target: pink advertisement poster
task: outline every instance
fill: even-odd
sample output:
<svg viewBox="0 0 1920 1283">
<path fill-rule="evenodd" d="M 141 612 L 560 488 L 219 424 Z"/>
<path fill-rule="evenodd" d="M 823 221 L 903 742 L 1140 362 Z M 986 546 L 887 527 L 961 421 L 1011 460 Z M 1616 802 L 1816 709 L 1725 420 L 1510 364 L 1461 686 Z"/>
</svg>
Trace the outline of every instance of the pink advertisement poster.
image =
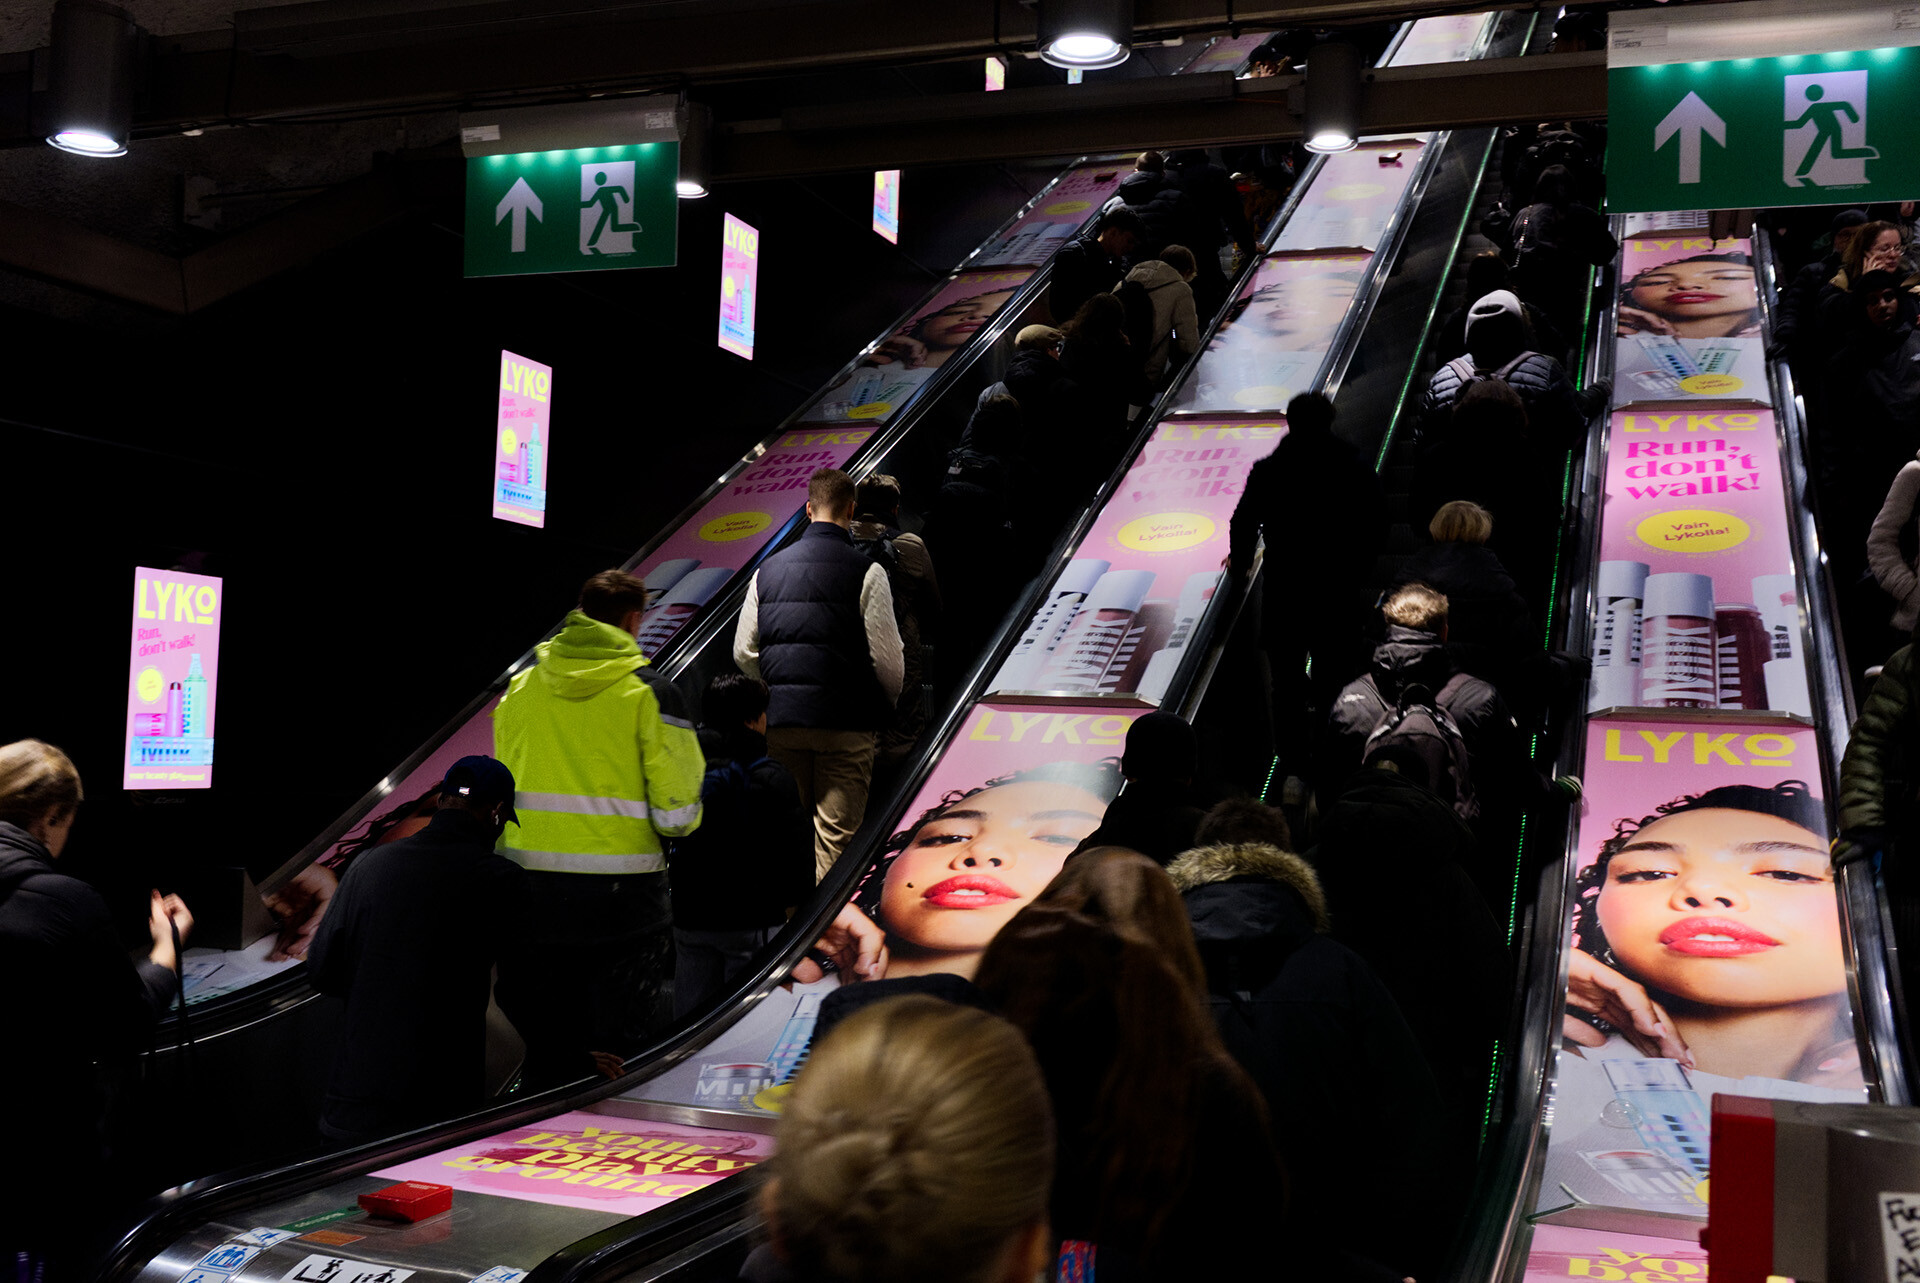
<svg viewBox="0 0 1920 1283">
<path fill-rule="evenodd" d="M 1588 724 L 1578 856 L 1572 890 L 1568 993 L 1554 1084 L 1548 1154 L 1536 1216 L 1589 1204 L 1704 1218 L 1712 1095 L 1722 1093 L 1804 1101 L 1861 1102 L 1865 1091 L 1848 992 L 1839 909 L 1830 865 L 1817 731 L 1723 714 L 1710 720 L 1594 720 Z"/>
<path fill-rule="evenodd" d="M 1033 274 L 1030 269 L 968 271 L 959 274 L 898 331 L 881 342 L 847 378 L 824 394 L 803 416 L 807 422 L 883 423 L 920 393 L 920 389 L 987 324 Z"/>
<path fill-rule="evenodd" d="M 901 170 L 881 170 L 874 173 L 874 193 L 872 213 L 872 230 L 891 243 L 898 243 L 899 236 Z"/>
<path fill-rule="evenodd" d="M 993 690 L 1113 695 L 1133 694 L 1154 705 L 1162 699 L 1199 620 L 1221 581 L 1221 564 L 1228 551 L 1230 519 L 1254 463 L 1269 454 L 1287 429 L 1283 419 L 1205 421 L 1185 418 L 1163 420 L 1030 621 L 993 683 Z"/>
<path fill-rule="evenodd" d="M 1328 154 L 1307 198 L 1289 219 L 1272 247 L 1280 251 L 1299 251 L 1338 249 L 1376 250 L 1399 203 L 1425 144 L 1416 140 L 1398 140 L 1387 142 L 1367 142 L 1348 152 Z"/>
<path fill-rule="evenodd" d="M 1388 65 L 1396 67 L 1465 61 L 1470 55 L 1489 14 L 1462 13 L 1417 20 Z"/>
<path fill-rule="evenodd" d="M 1616 411 L 1611 415 L 1589 697 L 1590 711 L 1621 707 L 1784 711 L 1807 717 L 1812 714 L 1784 489 L 1773 416 L 1766 408 L 1669 406 Z"/>
<path fill-rule="evenodd" d="M 493 517 L 533 527 L 544 527 L 547 504 L 547 478 L 552 368 L 505 350 L 501 354 L 499 401 L 496 434 Z"/>
<path fill-rule="evenodd" d="M 1274 33 L 1264 32 L 1245 34 L 1235 37 L 1218 38 L 1181 70 L 1179 74 L 1198 74 L 1237 71 L 1253 51 Z"/>
<path fill-rule="evenodd" d="M 218 645 L 224 597 L 221 578 L 141 567 L 135 570 L 123 787 L 130 790 L 210 788 L 214 755 Z"/>
<path fill-rule="evenodd" d="M 1676 236 L 1630 239 L 1623 244 L 1620 264 L 1621 290 L 1618 302 L 1614 404 L 1619 406 L 1652 401 L 1688 402 L 1725 401 L 1770 402 L 1756 283 L 1747 240 Z"/>
<path fill-rule="evenodd" d="M 998 244 L 987 249 L 976 262 L 976 266 L 1037 266 L 1044 263 L 1117 193 L 1119 181 L 1132 171 L 1131 158 L 1072 169 L 1040 199 L 1034 208 L 1018 221 Z"/>
<path fill-rule="evenodd" d="M 753 358 L 757 304 L 757 274 L 759 251 L 759 232 L 729 212 L 724 217 L 718 343 L 721 348 L 749 360 Z"/>
<path fill-rule="evenodd" d="M 376 1172 L 379 1177 L 444 1184 L 465 1191 L 632 1216 L 647 1212 L 764 1161 L 773 1154 L 773 1138 L 755 1133 L 722 1131 L 573 1111 Z"/>
<path fill-rule="evenodd" d="M 1309 388 L 1358 290 L 1372 254 L 1357 253 L 1278 255 L 1268 258 L 1245 286 L 1180 392 L 1175 408 L 1182 413 L 1281 413 L 1294 395 Z"/>
<path fill-rule="evenodd" d="M 649 606 L 643 617 L 639 640 L 643 653 L 652 658 L 766 543 L 768 538 L 805 505 L 808 479 L 817 469 L 842 467 L 873 433 L 869 428 L 804 427 L 785 433 L 634 569 L 647 584 Z"/>
<path fill-rule="evenodd" d="M 1557 1225 L 1539 1225 L 1533 1232 L 1523 1283 L 1566 1283 L 1570 1280 L 1612 1280 L 1616 1283 L 1688 1283 L 1689 1279 L 1704 1282 L 1708 1274 L 1707 1253 L 1695 1238 L 1670 1239 Z"/>
</svg>

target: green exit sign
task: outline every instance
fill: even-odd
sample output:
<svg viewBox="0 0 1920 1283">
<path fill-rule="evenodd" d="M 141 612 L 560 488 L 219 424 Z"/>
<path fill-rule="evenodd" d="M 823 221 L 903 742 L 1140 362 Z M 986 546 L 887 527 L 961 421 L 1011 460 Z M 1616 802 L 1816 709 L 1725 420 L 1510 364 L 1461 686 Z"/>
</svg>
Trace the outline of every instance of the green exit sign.
<svg viewBox="0 0 1920 1283">
<path fill-rule="evenodd" d="M 1615 212 L 1848 204 L 1920 197 L 1920 56 L 1920 48 L 1894 47 L 1860 51 L 1622 67 L 1609 70 L 1608 209 Z"/>
<path fill-rule="evenodd" d="M 675 189 L 679 159 L 677 141 L 474 157 L 467 160 L 465 236 L 465 276 L 472 277 L 669 266 L 676 263 L 678 198 Z"/>
</svg>

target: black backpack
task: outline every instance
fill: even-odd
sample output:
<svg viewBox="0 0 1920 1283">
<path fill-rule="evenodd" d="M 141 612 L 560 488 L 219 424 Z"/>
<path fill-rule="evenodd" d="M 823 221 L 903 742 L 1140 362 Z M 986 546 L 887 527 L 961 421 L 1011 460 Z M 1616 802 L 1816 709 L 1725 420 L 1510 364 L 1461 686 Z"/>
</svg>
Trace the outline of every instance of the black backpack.
<svg viewBox="0 0 1920 1283">
<path fill-rule="evenodd" d="M 1526 279 L 1530 274 L 1544 270 L 1550 271 L 1560 265 L 1567 257 L 1560 243 L 1562 216 L 1551 204 L 1536 203 L 1521 210 L 1514 220 L 1511 231 L 1512 265 L 1518 279 Z"/>
<path fill-rule="evenodd" d="M 1156 344 L 1155 334 L 1153 292 L 1137 281 L 1129 279 L 1122 281 L 1115 291 L 1125 310 L 1124 332 L 1130 344 L 1130 359 L 1135 363 L 1143 366 Z"/>
<path fill-rule="evenodd" d="M 1369 760 L 1385 748 L 1415 757 L 1425 765 L 1426 786 L 1450 806 L 1463 820 L 1473 821 L 1480 813 L 1470 774 L 1468 749 L 1461 731 L 1444 706 L 1469 678 L 1467 674 L 1455 674 L 1435 694 L 1416 682 L 1403 687 L 1395 704 L 1389 707 L 1375 685 L 1374 693 L 1382 712 L 1366 743 L 1361 760 Z"/>
<path fill-rule="evenodd" d="M 873 538 L 856 538 L 852 540 L 853 547 L 886 572 L 891 582 L 899 568 L 898 552 L 894 545 L 894 537 L 890 532 Z"/>
</svg>

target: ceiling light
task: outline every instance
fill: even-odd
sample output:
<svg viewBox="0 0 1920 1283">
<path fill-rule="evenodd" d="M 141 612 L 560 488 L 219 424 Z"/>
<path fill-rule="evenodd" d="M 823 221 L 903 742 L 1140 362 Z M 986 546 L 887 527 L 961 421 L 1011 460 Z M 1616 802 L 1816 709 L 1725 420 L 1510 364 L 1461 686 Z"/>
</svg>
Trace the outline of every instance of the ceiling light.
<svg viewBox="0 0 1920 1283">
<path fill-rule="evenodd" d="M 1070 69 L 1096 69 L 1119 65 L 1129 58 L 1134 16 L 1133 0 L 1040 0 L 1038 16 L 1038 43 L 1040 55 L 1047 63 Z"/>
<path fill-rule="evenodd" d="M 54 9 L 46 141 L 58 149 L 80 155 L 99 157 L 125 155 L 131 127 L 139 29 L 127 11 L 102 0 L 59 0 Z"/>
<path fill-rule="evenodd" d="M 1304 146 L 1313 152 L 1339 152 L 1353 149 L 1357 144 L 1363 66 L 1361 54 L 1355 46 L 1340 41 L 1316 45 L 1308 55 L 1305 81 Z"/>
<path fill-rule="evenodd" d="M 682 199 L 697 199 L 707 196 L 710 173 L 708 160 L 711 129 L 711 108 L 689 100 L 684 103 L 684 126 L 682 130 L 676 193 Z"/>
</svg>

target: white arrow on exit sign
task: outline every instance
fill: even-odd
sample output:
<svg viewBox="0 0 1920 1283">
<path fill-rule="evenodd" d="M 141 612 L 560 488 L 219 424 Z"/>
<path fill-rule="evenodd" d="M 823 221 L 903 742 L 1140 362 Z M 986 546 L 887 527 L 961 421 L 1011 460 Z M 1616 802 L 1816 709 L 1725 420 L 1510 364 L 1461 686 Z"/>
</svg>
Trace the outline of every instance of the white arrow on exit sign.
<svg viewBox="0 0 1920 1283">
<path fill-rule="evenodd" d="M 536 220 L 543 221 L 543 204 L 524 178 L 518 178 L 496 207 L 495 221 L 497 225 L 511 214 L 511 253 L 525 252 L 528 213 Z"/>
<path fill-rule="evenodd" d="M 1726 147 L 1725 122 L 1695 93 L 1690 91 L 1656 127 L 1654 134 L 1654 148 L 1656 152 L 1678 133 L 1679 139 L 1679 184 L 1695 184 L 1701 182 L 1702 134 L 1710 135 L 1717 144 Z"/>
</svg>

